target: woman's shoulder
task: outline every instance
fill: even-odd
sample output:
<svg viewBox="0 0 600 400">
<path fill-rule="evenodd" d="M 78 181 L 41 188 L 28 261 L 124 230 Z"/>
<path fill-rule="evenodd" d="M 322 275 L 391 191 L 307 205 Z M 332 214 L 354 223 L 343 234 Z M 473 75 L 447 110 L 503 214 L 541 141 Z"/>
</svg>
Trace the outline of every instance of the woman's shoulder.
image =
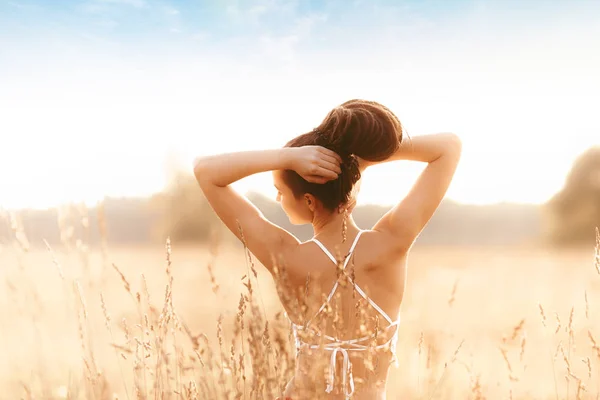
<svg viewBox="0 0 600 400">
<path fill-rule="evenodd" d="M 374 227 L 373 229 L 367 230 L 363 230 L 364 242 L 368 243 L 368 246 L 391 255 L 404 256 L 408 253 L 412 245 L 413 241 L 408 234 L 404 235 L 384 229 L 380 227 Z"/>
<path fill-rule="evenodd" d="M 362 231 L 361 237 L 356 246 L 355 253 L 356 258 L 360 260 L 370 260 L 370 262 L 379 266 L 394 265 L 399 261 L 406 258 L 411 246 L 406 246 L 399 238 L 386 232 L 371 229 Z"/>
</svg>

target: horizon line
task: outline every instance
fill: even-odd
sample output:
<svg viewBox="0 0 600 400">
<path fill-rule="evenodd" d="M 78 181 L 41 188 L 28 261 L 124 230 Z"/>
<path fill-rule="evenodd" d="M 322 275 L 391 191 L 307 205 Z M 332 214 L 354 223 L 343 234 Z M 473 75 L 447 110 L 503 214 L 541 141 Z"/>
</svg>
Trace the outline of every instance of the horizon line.
<svg viewBox="0 0 600 400">
<path fill-rule="evenodd" d="M 5 207 L 0 204 L 0 212 L 7 212 L 48 211 L 57 210 L 63 207 L 69 207 L 85 205 L 86 209 L 96 209 L 101 204 L 108 201 L 122 201 L 133 200 L 142 201 L 146 200 L 149 201 L 159 196 L 167 194 L 165 190 L 147 195 L 132 196 L 130 195 L 116 196 L 112 195 L 106 196 L 102 199 L 94 202 L 94 204 L 90 204 L 83 201 L 71 201 L 43 207 Z M 552 200 L 550 198 L 544 202 L 529 202 L 504 200 L 492 202 L 478 203 L 473 203 L 456 200 L 450 197 L 445 197 L 440 204 L 452 204 L 460 206 L 473 207 L 484 207 L 506 205 L 525 206 L 542 207 Z M 389 203 L 363 202 L 359 201 L 355 208 L 370 207 L 382 207 L 389 208 L 393 207 L 398 203 Z M 258 196 L 272 203 L 278 203 L 267 195 L 257 190 L 249 190 L 243 194 L 250 199 L 254 196 Z"/>
</svg>

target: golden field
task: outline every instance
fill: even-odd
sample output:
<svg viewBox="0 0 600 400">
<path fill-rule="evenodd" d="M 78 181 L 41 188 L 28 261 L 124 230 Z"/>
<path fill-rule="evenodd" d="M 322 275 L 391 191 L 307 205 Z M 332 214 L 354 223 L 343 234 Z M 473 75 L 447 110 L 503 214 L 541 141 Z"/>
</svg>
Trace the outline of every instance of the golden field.
<svg viewBox="0 0 600 400">
<path fill-rule="evenodd" d="M 113 248 L 103 251 L 78 246 L 61 250 L 26 250 L 17 245 L 3 245 L 0 254 L 0 399 L 33 399 L 236 398 L 268 398 L 264 393 L 276 393 L 289 377 L 290 367 L 282 359 L 290 357 L 287 325 L 281 315 L 273 280 L 258 266 L 256 280 L 242 246 L 180 247 Z M 600 399 L 600 351 L 591 338 L 600 343 L 600 275 L 594 260 L 594 249 L 560 251 L 537 248 L 449 248 L 416 246 L 411 252 L 398 349 L 400 368 L 392 367 L 388 393 L 390 399 Z M 261 384 L 253 382 L 252 370 L 270 375 Z M 253 295 L 240 303 L 241 293 L 248 294 L 248 275 Z M 266 334 L 260 324 L 264 317 L 271 321 Z M 269 362 L 256 361 L 256 357 L 267 357 Z"/>
</svg>

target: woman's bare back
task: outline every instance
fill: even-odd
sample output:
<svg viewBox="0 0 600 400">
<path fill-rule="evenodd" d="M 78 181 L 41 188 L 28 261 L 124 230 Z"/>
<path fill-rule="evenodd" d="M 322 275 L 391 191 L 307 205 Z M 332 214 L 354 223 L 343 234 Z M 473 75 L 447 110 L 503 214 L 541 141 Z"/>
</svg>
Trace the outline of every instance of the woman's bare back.
<svg viewBox="0 0 600 400">
<path fill-rule="evenodd" d="M 337 247 L 337 257 L 331 240 L 311 240 L 301 245 L 286 269 L 289 288 L 280 291 L 283 303 L 289 315 L 296 333 L 297 357 L 296 374 L 287 391 L 287 395 L 295 398 L 344 398 L 350 395 L 354 398 L 385 398 L 385 387 L 390 364 L 395 360 L 395 345 L 398 331 L 399 311 L 404 289 L 404 255 L 392 253 L 384 238 L 376 231 L 356 231 L 348 233 L 349 239 Z M 342 260 L 337 266 L 332 258 Z M 290 298 L 289 293 L 297 294 Z"/>
</svg>

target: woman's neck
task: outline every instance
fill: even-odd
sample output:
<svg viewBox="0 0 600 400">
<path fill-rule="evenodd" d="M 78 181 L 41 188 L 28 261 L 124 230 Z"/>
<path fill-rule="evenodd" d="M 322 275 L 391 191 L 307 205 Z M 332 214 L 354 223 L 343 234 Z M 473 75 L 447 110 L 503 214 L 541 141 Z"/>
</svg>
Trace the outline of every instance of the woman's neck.
<svg viewBox="0 0 600 400">
<path fill-rule="evenodd" d="M 346 216 L 342 213 L 335 212 L 328 215 L 324 215 L 320 217 L 316 216 L 312 223 L 313 225 L 314 237 L 320 236 L 321 237 L 341 237 L 344 223 L 344 218 L 346 218 L 346 226 L 347 232 L 351 232 L 359 230 L 351 214 Z"/>
</svg>

